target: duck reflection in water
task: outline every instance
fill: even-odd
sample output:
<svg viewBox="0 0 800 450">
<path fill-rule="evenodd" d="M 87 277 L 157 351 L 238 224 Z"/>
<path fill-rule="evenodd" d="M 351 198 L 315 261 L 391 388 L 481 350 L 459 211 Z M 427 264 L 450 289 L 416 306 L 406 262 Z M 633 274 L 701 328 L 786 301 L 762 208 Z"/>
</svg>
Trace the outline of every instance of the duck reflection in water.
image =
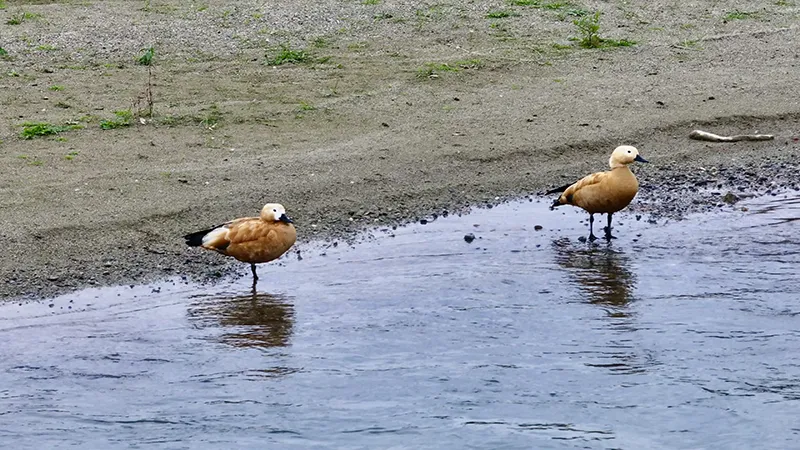
<svg viewBox="0 0 800 450">
<path fill-rule="evenodd" d="M 569 271 L 568 279 L 575 281 L 580 289 L 588 295 L 591 303 L 617 308 L 626 307 L 633 298 L 636 280 L 635 274 L 629 269 L 630 261 L 624 253 L 607 247 L 597 246 L 574 245 L 567 239 L 554 241 L 553 246 L 557 264 Z"/>
<path fill-rule="evenodd" d="M 605 335 L 604 329 L 613 332 L 609 340 L 599 339 L 587 359 L 586 366 L 606 369 L 615 374 L 628 374 L 645 372 L 648 368 L 661 364 L 652 352 L 642 348 L 640 344 L 631 334 L 636 332 L 638 328 L 634 314 L 630 310 L 629 305 L 635 298 L 636 276 L 630 268 L 631 262 L 623 252 L 603 246 L 574 245 L 567 238 L 553 242 L 556 263 L 568 272 L 566 278 L 577 285 L 580 290 L 587 295 L 590 303 L 604 308 L 608 315 L 602 320 L 603 326 L 597 330 L 600 335 Z"/>
<path fill-rule="evenodd" d="M 286 296 L 262 293 L 254 292 L 244 295 L 218 295 L 210 297 L 195 298 L 188 310 L 189 319 L 203 328 L 217 327 L 226 331 L 218 338 L 222 342 L 237 347 L 283 347 L 289 345 L 294 325 L 294 308 Z"/>
</svg>

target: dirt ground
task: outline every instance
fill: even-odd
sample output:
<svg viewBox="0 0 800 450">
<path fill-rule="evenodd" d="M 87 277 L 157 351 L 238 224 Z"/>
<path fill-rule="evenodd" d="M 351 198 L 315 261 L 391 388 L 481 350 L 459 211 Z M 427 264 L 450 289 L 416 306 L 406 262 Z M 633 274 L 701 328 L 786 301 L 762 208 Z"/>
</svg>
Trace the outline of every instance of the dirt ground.
<svg viewBox="0 0 800 450">
<path fill-rule="evenodd" d="M 218 255 L 185 248 L 180 235 L 257 211 L 266 202 L 282 202 L 296 222 L 301 241 L 336 238 L 372 225 L 394 224 L 538 193 L 606 167 L 609 152 L 618 144 L 634 144 L 652 164 L 635 167 L 643 187 L 630 209 L 661 217 L 720 207 L 728 190 L 740 195 L 799 188 L 800 89 L 799 8 L 795 1 L 471 1 L 416 2 L 387 0 L 329 1 L 0 1 L 0 236 L 4 242 L 0 270 L 0 297 L 7 298 L 48 296 L 89 285 L 136 283 L 170 276 L 211 277 L 247 269 Z M 695 127 L 720 134 L 775 133 L 775 141 L 710 144 L 686 138 Z M 575 20 L 588 18 L 598 10 L 603 49 L 582 49 Z M 77 128 L 46 136 L 22 137 L 25 122 Z M 150 67 L 136 62 L 150 46 L 154 49 Z"/>
</svg>

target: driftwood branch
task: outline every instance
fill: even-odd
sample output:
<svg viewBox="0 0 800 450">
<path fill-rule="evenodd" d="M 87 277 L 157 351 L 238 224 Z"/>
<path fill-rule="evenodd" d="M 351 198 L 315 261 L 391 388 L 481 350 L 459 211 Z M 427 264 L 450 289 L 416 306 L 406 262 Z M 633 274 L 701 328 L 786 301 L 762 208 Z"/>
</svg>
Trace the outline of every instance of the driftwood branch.
<svg viewBox="0 0 800 450">
<path fill-rule="evenodd" d="M 714 142 L 724 142 L 747 141 L 761 141 L 774 139 L 774 135 L 764 134 L 740 135 L 726 136 L 722 136 L 700 130 L 695 130 L 690 133 L 689 138 L 691 139 Z"/>
</svg>

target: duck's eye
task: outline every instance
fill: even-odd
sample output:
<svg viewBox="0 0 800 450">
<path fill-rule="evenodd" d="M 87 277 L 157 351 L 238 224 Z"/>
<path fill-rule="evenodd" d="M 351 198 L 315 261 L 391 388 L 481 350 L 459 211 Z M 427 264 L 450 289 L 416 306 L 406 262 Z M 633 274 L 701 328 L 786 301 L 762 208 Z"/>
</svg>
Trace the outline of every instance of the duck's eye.
<svg viewBox="0 0 800 450">
<path fill-rule="evenodd" d="M 273 212 L 277 213 L 277 209 L 273 209 Z"/>
<path fill-rule="evenodd" d="M 626 152 L 629 154 L 632 152 L 630 150 Z"/>
</svg>

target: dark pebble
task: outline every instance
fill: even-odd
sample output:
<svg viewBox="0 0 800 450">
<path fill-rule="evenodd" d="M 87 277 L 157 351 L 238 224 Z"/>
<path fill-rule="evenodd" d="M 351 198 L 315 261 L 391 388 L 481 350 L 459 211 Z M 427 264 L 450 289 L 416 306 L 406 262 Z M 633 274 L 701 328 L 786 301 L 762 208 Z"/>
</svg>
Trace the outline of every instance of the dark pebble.
<svg viewBox="0 0 800 450">
<path fill-rule="evenodd" d="M 534 228 L 537 231 L 539 231 L 543 229 L 543 226 L 539 225 L 535 225 Z"/>
<path fill-rule="evenodd" d="M 474 241 L 475 240 L 475 236 L 473 233 L 469 233 L 464 236 L 464 240 L 468 243 L 470 243 Z"/>
<path fill-rule="evenodd" d="M 725 195 L 722 199 L 725 203 L 729 204 L 733 204 L 740 200 L 740 197 L 737 196 L 731 192 L 729 192 L 725 194 Z"/>
</svg>

